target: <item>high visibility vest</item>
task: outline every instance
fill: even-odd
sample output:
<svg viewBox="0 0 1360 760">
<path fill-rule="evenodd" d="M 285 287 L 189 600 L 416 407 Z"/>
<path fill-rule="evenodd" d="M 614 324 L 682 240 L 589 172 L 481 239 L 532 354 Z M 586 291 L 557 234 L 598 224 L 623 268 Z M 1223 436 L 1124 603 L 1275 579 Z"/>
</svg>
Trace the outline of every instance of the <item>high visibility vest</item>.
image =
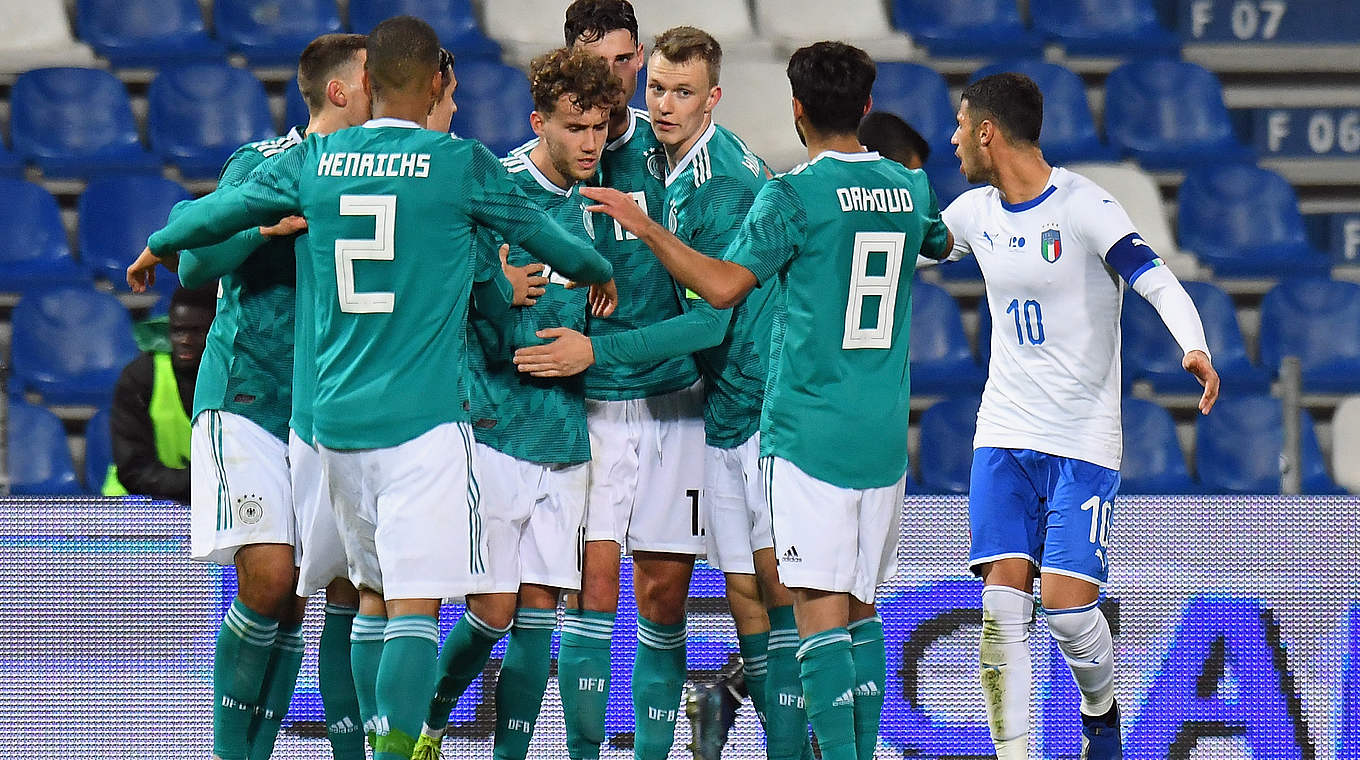
<svg viewBox="0 0 1360 760">
<path fill-rule="evenodd" d="M 152 423 L 158 459 L 167 467 L 174 469 L 183 469 L 190 458 L 191 421 L 184 409 L 170 355 L 166 353 L 156 352 L 154 358 L 153 386 L 148 411 Z M 106 496 L 121 496 L 129 493 L 118 478 L 115 464 L 110 462 L 101 493 Z"/>
</svg>

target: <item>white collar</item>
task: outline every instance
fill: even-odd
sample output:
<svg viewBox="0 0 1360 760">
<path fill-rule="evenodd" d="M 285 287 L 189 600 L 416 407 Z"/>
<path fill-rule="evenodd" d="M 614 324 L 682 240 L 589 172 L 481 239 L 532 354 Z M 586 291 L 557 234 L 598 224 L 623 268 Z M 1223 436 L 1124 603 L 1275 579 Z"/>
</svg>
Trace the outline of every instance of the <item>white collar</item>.
<svg viewBox="0 0 1360 760">
<path fill-rule="evenodd" d="M 825 157 L 846 162 L 866 162 L 879 160 L 881 157 L 879 153 L 875 151 L 870 151 L 854 153 L 849 153 L 831 150 L 825 150 L 809 161 L 809 164 L 815 163 Z"/>
<path fill-rule="evenodd" d="M 710 116 L 709 125 L 681 159 L 677 163 L 675 167 L 668 173 L 665 179 L 665 186 L 669 187 L 672 183 L 694 159 L 697 154 L 704 148 L 716 132 L 716 123 L 712 121 Z"/>
<path fill-rule="evenodd" d="M 397 127 L 403 128 L 420 129 L 424 127 L 414 122 L 408 120 L 390 117 L 383 117 L 371 119 L 362 125 L 365 128 Z"/>
<path fill-rule="evenodd" d="M 531 151 L 525 151 L 520 157 L 529 173 L 544 189 L 557 195 L 565 197 L 570 194 L 570 188 L 565 189 L 557 185 L 553 182 L 539 169 L 530 156 Z"/>
</svg>

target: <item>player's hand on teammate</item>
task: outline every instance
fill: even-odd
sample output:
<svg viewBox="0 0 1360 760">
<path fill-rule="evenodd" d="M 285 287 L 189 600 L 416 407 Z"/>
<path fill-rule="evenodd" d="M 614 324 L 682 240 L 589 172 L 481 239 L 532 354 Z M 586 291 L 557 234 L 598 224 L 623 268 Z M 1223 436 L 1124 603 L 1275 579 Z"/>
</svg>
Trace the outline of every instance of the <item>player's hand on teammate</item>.
<svg viewBox="0 0 1360 760">
<path fill-rule="evenodd" d="M 266 237 L 285 237 L 300 233 L 307 229 L 307 221 L 302 216 L 291 215 L 283 218 L 275 224 L 270 226 L 263 226 L 259 228 L 261 234 Z"/>
<path fill-rule="evenodd" d="M 619 297 L 614 279 L 612 279 L 602 284 L 591 284 L 588 296 L 588 302 L 591 314 L 596 317 L 607 317 L 613 314 L 618 305 Z"/>
<path fill-rule="evenodd" d="M 143 293 L 155 283 L 155 269 L 163 261 L 152 252 L 148 246 L 127 269 L 126 277 L 128 284 L 134 293 Z"/>
<path fill-rule="evenodd" d="M 541 329 L 535 333 L 540 338 L 553 340 L 549 343 L 517 349 L 513 358 L 518 371 L 538 377 L 567 377 L 584 371 L 595 362 L 593 347 L 589 338 L 578 331 L 563 327 Z"/>
<path fill-rule="evenodd" d="M 1207 415 L 1214 405 L 1219 395 L 1220 379 L 1209 358 L 1203 351 L 1193 350 L 1186 354 L 1182 361 L 1183 368 L 1189 372 L 1200 382 L 1205 389 L 1197 407 L 1201 413 Z"/>
<path fill-rule="evenodd" d="M 538 297 L 544 295 L 548 279 L 540 274 L 546 269 L 543 263 L 532 263 L 521 267 L 508 264 L 509 245 L 501 244 L 499 254 L 502 271 L 511 284 L 514 292 L 513 306 L 530 306 L 535 304 Z"/>
<path fill-rule="evenodd" d="M 615 219 L 624 229 L 640 237 L 647 226 L 654 223 L 646 211 L 631 196 L 613 188 L 597 187 L 584 187 L 580 191 L 583 196 L 597 203 L 585 210 L 595 213 L 604 213 Z"/>
</svg>

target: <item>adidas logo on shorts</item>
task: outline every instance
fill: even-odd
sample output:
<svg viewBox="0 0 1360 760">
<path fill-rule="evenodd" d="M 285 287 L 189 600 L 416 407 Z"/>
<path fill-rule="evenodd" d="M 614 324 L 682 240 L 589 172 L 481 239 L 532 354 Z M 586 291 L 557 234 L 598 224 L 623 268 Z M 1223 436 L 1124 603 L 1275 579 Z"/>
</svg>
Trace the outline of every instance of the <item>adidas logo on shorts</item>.
<svg viewBox="0 0 1360 760">
<path fill-rule="evenodd" d="M 797 563 L 801 562 L 801 558 L 798 553 L 795 546 L 790 546 L 788 550 L 781 557 L 780 561 L 784 563 Z"/>
</svg>

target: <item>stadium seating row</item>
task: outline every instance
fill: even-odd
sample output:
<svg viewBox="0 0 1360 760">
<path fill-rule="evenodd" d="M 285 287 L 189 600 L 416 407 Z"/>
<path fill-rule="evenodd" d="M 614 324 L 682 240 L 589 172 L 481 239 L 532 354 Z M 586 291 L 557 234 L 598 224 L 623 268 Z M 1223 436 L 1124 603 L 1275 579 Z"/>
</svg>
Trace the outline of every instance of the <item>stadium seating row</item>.
<svg viewBox="0 0 1360 760">
<path fill-rule="evenodd" d="M 1186 285 L 1204 320 L 1209 346 L 1225 385 L 1235 393 L 1266 393 L 1283 356 L 1298 356 L 1303 366 L 1303 390 L 1318 393 L 1360 393 L 1360 284 L 1316 278 L 1299 278 L 1283 281 L 1267 294 L 1261 306 L 1260 365 L 1250 359 L 1229 297 L 1214 285 L 1194 281 Z M 137 353 L 128 312 L 115 296 L 79 286 L 37 288 L 26 293 L 13 310 L 10 395 L 37 394 L 45 403 L 102 405 L 108 402 L 117 374 Z M 919 395 L 959 396 L 981 393 L 990 349 L 991 329 L 988 309 L 979 309 L 979 360 L 973 355 L 956 302 L 941 286 L 918 281 L 913 292 L 911 379 L 913 392 Z M 1196 383 L 1180 369 L 1181 353 L 1155 311 L 1139 298 L 1129 298 L 1123 316 L 1123 365 L 1126 390 L 1135 381 L 1147 381 L 1158 394 L 1198 393 Z"/>
<path fill-rule="evenodd" d="M 1125 494 L 1196 494 L 1279 493 L 1281 488 L 1282 402 L 1262 393 L 1223 397 L 1210 415 L 1199 417 L 1196 422 L 1196 477 L 1190 475 L 1171 414 L 1154 402 L 1126 397 L 1123 403 L 1124 447 L 1120 493 Z M 916 466 L 921 478 L 911 481 L 914 493 L 967 493 L 979 399 L 959 396 L 936 404 L 925 411 L 919 421 L 920 443 Z M 1328 473 L 1310 415 L 1301 410 L 1301 469 L 1304 494 L 1345 494 Z M 1333 455 L 1338 480 L 1344 476 L 1354 485 L 1357 465 Z M 1360 432 L 1344 428 L 1334 435 L 1356 437 Z M 1352 413 L 1349 426 L 1360 422 Z"/>
<path fill-rule="evenodd" d="M 1190 475 L 1171 414 L 1153 402 L 1130 397 L 1123 401 L 1124 442 L 1121 494 L 1278 493 L 1281 487 L 1282 407 L 1279 401 L 1261 393 L 1223 398 L 1213 412 L 1196 422 L 1196 476 Z M 44 408 L 12 397 L 9 403 L 9 470 L 15 495 L 97 493 L 111 458 L 108 410 L 103 408 L 88 421 L 85 432 L 84 488 L 77 477 L 61 420 Z M 979 398 L 967 396 L 943 400 L 923 412 L 919 422 L 920 441 L 915 466 L 921 477 L 911 479 L 911 493 L 967 493 Z M 1354 459 L 1360 439 L 1360 397 L 1350 398 L 1339 407 L 1333 422 L 1333 469 L 1339 482 L 1360 490 L 1360 460 Z M 1302 450 L 1302 483 L 1305 494 L 1345 493 L 1329 475 L 1309 413 L 1301 412 Z M 1243 440 L 1254 441 L 1251 447 L 1242 447 Z"/>
</svg>

